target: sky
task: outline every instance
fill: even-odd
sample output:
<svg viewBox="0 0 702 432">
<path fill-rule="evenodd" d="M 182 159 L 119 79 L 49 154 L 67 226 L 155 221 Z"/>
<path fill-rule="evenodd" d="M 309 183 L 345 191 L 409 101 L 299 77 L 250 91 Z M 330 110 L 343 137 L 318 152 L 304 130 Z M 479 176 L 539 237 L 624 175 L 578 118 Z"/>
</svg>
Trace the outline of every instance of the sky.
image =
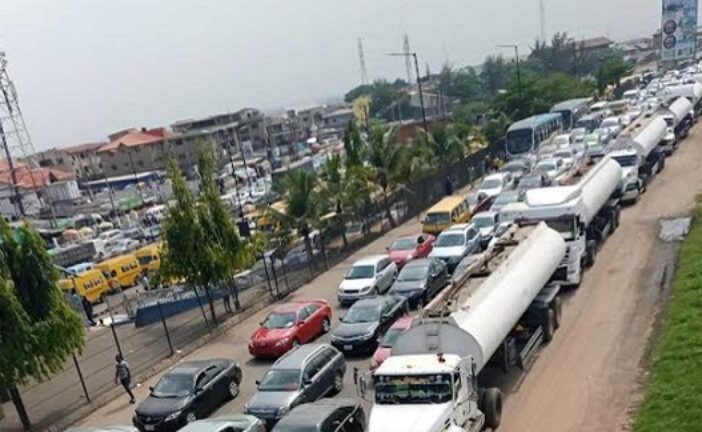
<svg viewBox="0 0 702 432">
<path fill-rule="evenodd" d="M 251 106 L 263 109 L 310 106 L 340 96 L 361 82 L 356 38 L 362 39 L 370 79 L 406 77 L 404 60 L 386 53 L 401 50 L 403 33 L 409 36 L 411 48 L 419 57 L 423 74 L 427 62 L 435 72 L 446 62 L 454 66 L 480 64 L 487 54 L 509 53 L 496 44 L 517 44 L 525 55 L 539 34 L 539 0 L 359 0 L 353 1 L 321 0 L 1 0 L 0 5 L 0 50 L 6 51 L 10 75 L 15 84 L 26 121 L 36 150 L 106 140 L 106 135 L 125 128 L 166 126 L 180 119 L 195 118 Z M 660 0 L 545 0 L 547 36 L 562 30 L 577 38 L 604 36 L 617 40 L 650 35 L 660 24 Z"/>
</svg>

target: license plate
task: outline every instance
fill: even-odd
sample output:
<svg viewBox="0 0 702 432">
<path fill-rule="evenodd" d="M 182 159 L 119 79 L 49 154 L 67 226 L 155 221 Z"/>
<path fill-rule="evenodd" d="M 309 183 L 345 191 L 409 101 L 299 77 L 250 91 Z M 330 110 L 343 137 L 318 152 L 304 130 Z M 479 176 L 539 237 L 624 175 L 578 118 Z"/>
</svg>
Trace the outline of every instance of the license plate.
<svg viewBox="0 0 702 432">
<path fill-rule="evenodd" d="M 145 431 L 153 431 L 155 430 L 155 426 L 153 425 L 147 425 L 149 424 L 145 425 L 144 426 Z"/>
<path fill-rule="evenodd" d="M 351 345 L 344 345 L 343 348 L 345 351 L 351 351 L 353 348 L 353 346 Z"/>
</svg>

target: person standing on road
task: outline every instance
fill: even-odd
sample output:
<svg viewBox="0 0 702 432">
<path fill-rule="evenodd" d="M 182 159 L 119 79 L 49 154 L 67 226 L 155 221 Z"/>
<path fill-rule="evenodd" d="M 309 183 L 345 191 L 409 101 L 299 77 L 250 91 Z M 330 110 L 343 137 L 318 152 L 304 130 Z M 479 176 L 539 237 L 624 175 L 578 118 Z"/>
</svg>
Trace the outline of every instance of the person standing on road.
<svg viewBox="0 0 702 432">
<path fill-rule="evenodd" d="M 126 392 L 130 397 L 130 404 L 135 404 L 135 397 L 130 388 L 131 380 L 131 374 L 130 370 L 129 365 L 124 359 L 121 354 L 117 354 L 115 358 L 115 383 L 119 382 L 124 388 Z"/>
<path fill-rule="evenodd" d="M 81 296 L 81 303 L 86 316 L 87 320 L 91 327 L 96 325 L 96 323 L 94 319 L 93 307 L 91 303 L 85 296 Z"/>
<path fill-rule="evenodd" d="M 150 289 L 150 282 L 146 271 L 144 271 L 142 275 L 141 282 L 142 287 L 145 291 L 149 291 Z"/>
</svg>

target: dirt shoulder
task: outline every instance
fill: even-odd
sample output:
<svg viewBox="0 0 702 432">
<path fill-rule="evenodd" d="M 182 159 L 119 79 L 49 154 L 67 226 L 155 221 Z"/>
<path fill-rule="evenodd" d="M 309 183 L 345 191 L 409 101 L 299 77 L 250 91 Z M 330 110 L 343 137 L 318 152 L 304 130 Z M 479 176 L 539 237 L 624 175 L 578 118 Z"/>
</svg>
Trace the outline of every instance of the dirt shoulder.
<svg viewBox="0 0 702 432">
<path fill-rule="evenodd" d="M 630 408 L 640 396 L 641 363 L 662 292 L 657 286 L 662 278 L 659 254 L 670 253 L 669 248 L 663 248 L 657 238 L 659 218 L 689 213 L 693 208 L 696 194 L 702 191 L 702 171 L 698 166 L 702 156 L 702 129 L 698 126 L 675 154 L 667 160 L 665 170 L 655 178 L 638 204 L 624 210 L 620 227 L 599 252 L 595 266 L 587 272 L 579 289 L 568 295 L 563 312 L 563 324 L 553 341 L 543 350 L 529 372 L 516 383 L 505 404 L 501 431 L 538 431 L 543 432 L 628 430 L 630 421 Z"/>
</svg>

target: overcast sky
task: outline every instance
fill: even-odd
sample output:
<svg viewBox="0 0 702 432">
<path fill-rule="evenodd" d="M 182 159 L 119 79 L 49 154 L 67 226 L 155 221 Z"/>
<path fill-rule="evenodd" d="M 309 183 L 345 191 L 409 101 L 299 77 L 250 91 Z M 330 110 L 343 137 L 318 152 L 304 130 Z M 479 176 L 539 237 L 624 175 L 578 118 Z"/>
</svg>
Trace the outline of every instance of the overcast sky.
<svg viewBox="0 0 702 432">
<path fill-rule="evenodd" d="M 538 0 L 362 0 L 350 1 L 322 0 L 0 0 L 0 49 L 7 53 L 10 73 L 17 87 L 24 114 L 37 148 L 58 147 L 105 139 L 107 134 L 126 127 L 167 125 L 176 120 L 235 110 L 244 106 L 264 108 L 306 106 L 341 94 L 360 82 L 356 37 L 363 38 L 369 77 L 405 77 L 404 60 L 384 55 L 401 49 L 403 33 L 408 33 L 413 50 L 436 71 L 446 59 L 454 65 L 477 64 L 488 54 L 497 52 L 496 44 L 518 43 L 525 54 L 539 33 Z M 546 32 L 566 31 L 577 38 L 605 35 L 615 40 L 650 35 L 659 26 L 660 0 L 546 0 Z"/>
</svg>

